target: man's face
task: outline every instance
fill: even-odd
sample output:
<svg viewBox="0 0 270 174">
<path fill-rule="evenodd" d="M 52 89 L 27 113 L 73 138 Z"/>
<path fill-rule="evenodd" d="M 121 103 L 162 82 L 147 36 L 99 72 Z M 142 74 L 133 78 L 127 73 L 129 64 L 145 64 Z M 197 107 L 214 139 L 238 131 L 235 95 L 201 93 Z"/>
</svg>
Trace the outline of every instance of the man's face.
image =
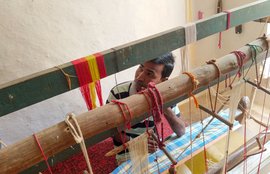
<svg viewBox="0 0 270 174">
<path fill-rule="evenodd" d="M 140 65 L 135 74 L 135 84 L 137 92 L 138 92 L 147 88 L 148 83 L 153 82 L 156 84 L 163 82 L 167 78 L 162 78 L 162 72 L 164 68 L 164 65 L 162 64 L 157 64 L 150 62 L 145 62 L 145 63 Z"/>
</svg>

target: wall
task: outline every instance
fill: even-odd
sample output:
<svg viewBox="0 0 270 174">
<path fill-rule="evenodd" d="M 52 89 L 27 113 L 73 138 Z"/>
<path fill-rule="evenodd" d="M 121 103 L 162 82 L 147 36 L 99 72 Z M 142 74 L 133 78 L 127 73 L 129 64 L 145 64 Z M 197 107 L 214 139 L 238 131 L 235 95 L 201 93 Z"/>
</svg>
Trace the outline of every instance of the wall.
<svg viewBox="0 0 270 174">
<path fill-rule="evenodd" d="M 225 55 L 241 47 L 257 38 L 262 35 L 263 28 L 263 24 L 260 24 L 256 22 L 248 22 L 250 23 L 243 24 L 242 27 L 243 32 L 240 34 L 235 34 L 235 28 L 232 28 L 226 31 L 222 32 L 222 46 L 220 50 L 218 47 L 218 42 L 219 34 L 216 34 L 209 37 L 203 39 L 197 42 L 193 46 L 193 56 L 191 62 L 191 69 L 205 63 L 206 60 L 216 59 Z M 198 11 L 203 11 L 204 17 L 208 17 L 213 15 L 217 13 L 217 0 L 207 0 L 198 2 L 195 0 L 193 0 L 193 9 L 194 7 L 193 16 L 193 20 L 197 20 L 197 16 Z M 246 4 L 256 1 L 254 0 L 249 0 L 227 1 L 223 1 L 223 11 L 225 11 Z"/>
<path fill-rule="evenodd" d="M 219 34 L 215 34 L 213 35 L 198 41 L 195 43 L 190 45 L 190 69 L 193 69 L 201 65 L 205 64 L 206 61 L 213 59 L 217 59 L 221 57 L 230 53 L 231 52 L 240 48 L 259 37 L 266 31 L 266 26 L 262 23 L 255 22 L 251 21 L 242 25 L 242 34 L 235 34 L 235 28 L 232 28 L 223 32 L 222 33 L 221 46 L 220 50 L 218 47 Z M 192 18 L 191 16 L 192 21 L 198 20 L 198 13 L 199 11 L 203 13 L 203 17 L 206 18 L 211 16 L 217 13 L 217 0 L 209 0 L 199 1 L 193 0 L 192 3 Z M 223 7 L 223 11 L 225 11 L 249 3 L 254 2 L 254 0 L 241 0 L 237 1 L 222 1 Z M 247 85 L 242 95 L 249 95 L 250 89 L 251 91 L 251 86 Z M 253 66 L 249 74 L 252 80 L 254 77 L 254 69 Z M 187 101 L 180 102 L 185 104 Z"/>
<path fill-rule="evenodd" d="M 166 30 L 185 24 L 185 19 L 184 0 L 172 0 L 168 1 L 158 0 L 113 0 L 109 1 L 103 0 L 86 0 L 74 1 L 70 0 L 60 1 L 48 0 L 44 1 L 36 0 L 23 0 L 19 1 L 15 0 L 0 0 L 0 58 L 1 62 L 0 67 L 0 84 L 49 68 L 53 67 L 90 54 L 101 51 Z M 77 114 L 87 111 L 79 90 L 74 90 L 69 92 L 12 113 L 0 118 L 0 139 L 9 144 L 13 143 L 23 138 L 63 120 L 67 112 L 73 112 Z M 116 84 L 114 75 L 101 81 L 103 92 L 103 98 L 106 98 L 111 88 Z M 115 75 L 118 83 L 133 79 L 135 67 Z M 179 74 L 179 69 L 175 69 L 174 74 Z"/>
</svg>

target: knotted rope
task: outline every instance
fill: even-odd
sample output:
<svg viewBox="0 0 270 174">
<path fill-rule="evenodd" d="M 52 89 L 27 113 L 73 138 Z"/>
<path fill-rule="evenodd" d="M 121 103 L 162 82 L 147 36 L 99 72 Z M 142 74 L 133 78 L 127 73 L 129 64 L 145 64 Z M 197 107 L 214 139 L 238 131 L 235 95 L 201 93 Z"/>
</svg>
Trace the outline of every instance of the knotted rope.
<svg viewBox="0 0 270 174">
<path fill-rule="evenodd" d="M 205 63 L 210 64 L 214 65 L 217 70 L 218 74 L 218 80 L 216 93 L 214 107 L 213 106 L 211 95 L 209 84 L 208 87 L 209 97 L 211 106 L 212 112 L 215 112 L 216 111 L 217 99 L 219 92 L 219 85 L 221 73 L 220 69 L 216 63 L 216 60 L 212 60 L 208 61 Z"/>
<path fill-rule="evenodd" d="M 234 51 L 230 53 L 236 54 L 235 55 L 237 59 L 237 63 L 239 68 L 237 73 L 234 77 L 232 81 L 230 82 L 229 87 L 232 88 L 232 85 L 235 80 L 237 76 L 240 77 L 242 77 L 240 76 L 244 73 L 243 64 L 244 66 L 244 61 L 247 57 L 246 54 L 241 51 Z"/>
<path fill-rule="evenodd" d="M 192 88 L 189 92 L 189 96 L 191 96 L 194 100 L 194 101 L 196 108 L 199 108 L 199 105 L 197 100 L 193 93 L 193 91 L 197 89 L 199 84 L 199 83 L 198 79 L 197 81 L 194 75 L 192 73 L 188 72 L 184 72 L 182 73 L 188 75 L 191 80 L 192 84 Z"/>
<path fill-rule="evenodd" d="M 125 149 L 127 148 L 127 147 L 125 143 L 126 143 L 126 134 L 125 130 L 127 129 L 131 129 L 131 123 L 132 115 L 133 115 L 127 104 L 118 100 L 112 100 L 111 102 L 115 103 L 116 104 L 117 104 L 121 111 L 124 121 L 124 136 L 123 138 L 122 132 L 118 127 L 118 132 L 120 136 L 122 143 Z M 129 114 L 129 119 L 127 116 L 125 111 L 127 110 Z"/>
<path fill-rule="evenodd" d="M 90 162 L 84 140 L 83 135 L 81 131 L 80 127 L 74 114 L 72 113 L 71 113 L 66 116 L 65 122 L 68 126 L 69 129 L 68 130 L 72 135 L 76 143 L 81 145 L 80 146 L 82 151 L 87 164 L 88 169 L 90 174 L 93 174 L 92 168 Z M 73 121 L 75 125 L 72 124 L 70 120 L 72 120 Z"/>
</svg>

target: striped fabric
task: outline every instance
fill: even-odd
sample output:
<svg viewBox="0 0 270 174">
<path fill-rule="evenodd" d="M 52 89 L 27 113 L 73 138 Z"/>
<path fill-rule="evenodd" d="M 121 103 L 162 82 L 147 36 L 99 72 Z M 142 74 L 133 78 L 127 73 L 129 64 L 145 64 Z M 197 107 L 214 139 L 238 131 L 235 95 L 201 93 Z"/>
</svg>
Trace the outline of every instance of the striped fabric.
<svg viewBox="0 0 270 174">
<path fill-rule="evenodd" d="M 179 161 L 191 154 L 190 139 L 190 127 L 186 127 L 186 134 L 179 138 L 175 139 L 170 142 L 166 144 L 166 148 L 171 155 L 178 161 Z M 149 173 L 157 173 L 162 172 L 169 168 L 171 164 L 170 160 L 167 157 L 161 150 L 159 150 L 149 156 Z M 216 139 L 220 136 L 228 132 L 228 127 L 217 119 L 214 119 L 205 130 L 204 133 L 205 143 L 207 144 Z M 200 132 L 205 125 L 210 121 L 211 117 L 204 119 L 203 122 L 203 126 L 200 122 L 192 124 L 191 128 L 192 130 L 192 139 L 194 139 Z M 127 161 L 114 170 L 112 173 L 116 174 L 121 173 L 130 173 L 130 161 Z M 201 135 L 200 138 L 197 138 L 192 145 L 192 153 L 199 149 L 203 147 L 204 143 Z M 228 109 L 218 114 L 224 118 L 228 119 L 229 111 Z M 235 120 L 234 124 L 234 128 L 240 125 Z M 179 156 L 184 149 L 185 151 Z M 185 150 L 188 145 L 189 147 Z"/>
</svg>

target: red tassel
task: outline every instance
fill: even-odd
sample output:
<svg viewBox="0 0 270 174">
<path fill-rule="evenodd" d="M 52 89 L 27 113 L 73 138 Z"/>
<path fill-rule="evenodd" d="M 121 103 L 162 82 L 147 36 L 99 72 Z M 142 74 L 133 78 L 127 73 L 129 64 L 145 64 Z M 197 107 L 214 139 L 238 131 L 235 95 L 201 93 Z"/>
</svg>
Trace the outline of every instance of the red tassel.
<svg viewBox="0 0 270 174">
<path fill-rule="evenodd" d="M 106 69 L 104 61 L 104 57 L 101 53 L 97 53 L 93 55 L 96 57 L 96 61 L 98 66 L 100 78 L 103 78 L 107 76 Z"/>
<path fill-rule="evenodd" d="M 104 106 L 103 105 L 102 90 L 100 82 L 100 80 L 99 80 L 95 82 L 95 85 L 96 91 L 100 105 L 100 106 Z"/>
<path fill-rule="evenodd" d="M 87 106 L 88 110 L 91 110 L 93 106 L 92 107 L 92 102 L 90 96 L 90 92 L 88 83 L 92 82 L 92 80 L 90 72 L 88 66 L 88 62 L 84 59 L 86 58 L 82 58 L 72 61 L 72 65 L 73 64 L 79 81 L 80 89 L 80 90 L 85 101 Z"/>
</svg>

